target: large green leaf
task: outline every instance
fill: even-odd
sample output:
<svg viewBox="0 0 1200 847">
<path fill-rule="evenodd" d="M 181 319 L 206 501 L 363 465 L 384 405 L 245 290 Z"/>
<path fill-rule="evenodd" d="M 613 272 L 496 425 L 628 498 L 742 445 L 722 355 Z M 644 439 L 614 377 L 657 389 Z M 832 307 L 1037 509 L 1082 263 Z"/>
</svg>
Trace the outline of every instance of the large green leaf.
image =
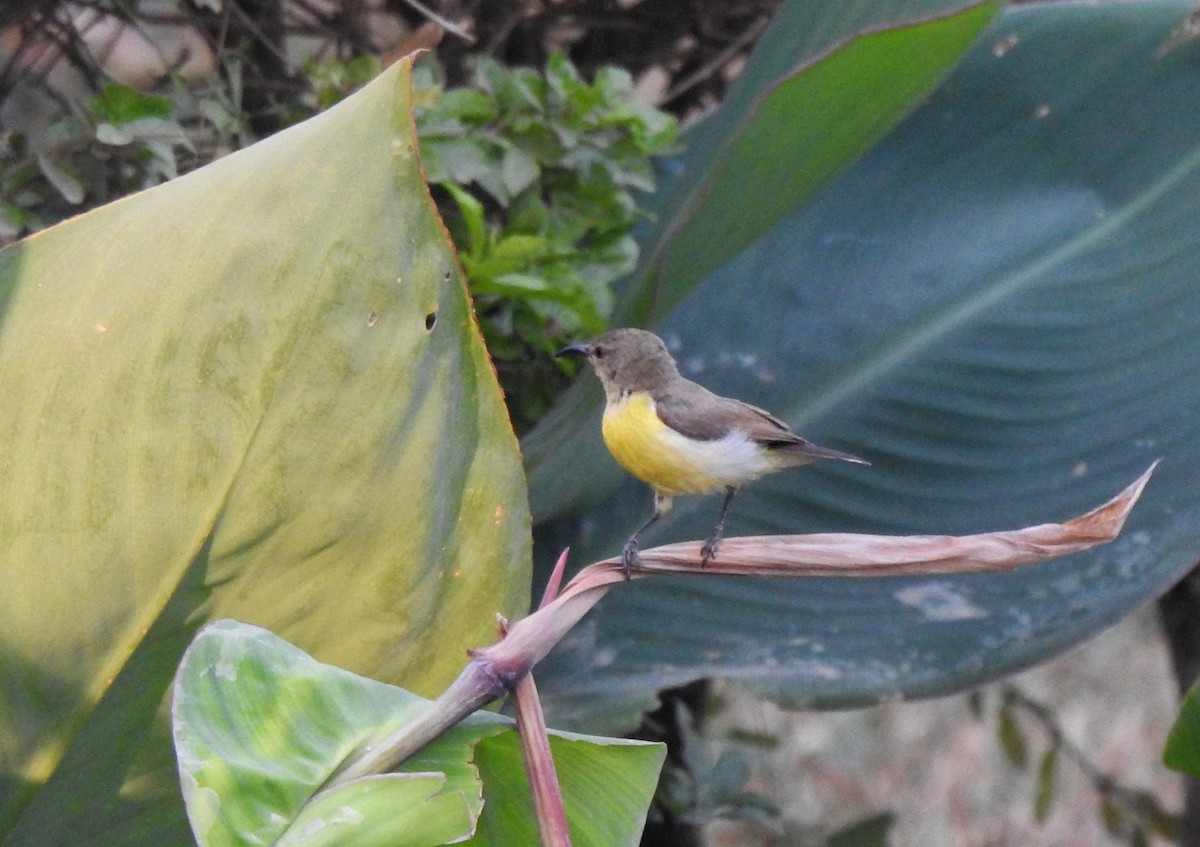
<svg viewBox="0 0 1200 847">
<path fill-rule="evenodd" d="M 869 148 L 945 75 L 1001 6 L 1000 0 L 896 0 L 867 4 L 844 3 L 839 0 L 799 0 L 782 5 L 719 112 L 687 133 L 687 147 L 673 179 L 666 179 L 656 199 L 657 226 L 642 246 L 640 265 L 625 289 L 615 320 L 620 325 L 655 325 L 706 276 L 756 239 Z M 560 405 L 523 444 L 531 485 L 531 502 L 539 521 L 561 514 L 594 497 L 595 481 L 571 474 L 571 448 L 562 448 L 562 440 L 578 438 L 572 425 L 580 408 L 596 408 L 601 395 L 586 383 L 569 392 Z"/>
<path fill-rule="evenodd" d="M 519 744 L 510 721 L 488 713 L 474 714 L 402 765 L 401 772 L 325 785 L 347 756 L 438 705 L 400 689 L 323 664 L 260 627 L 222 620 L 202 629 L 185 655 L 174 687 L 173 726 L 184 796 L 200 847 L 353 845 L 357 847 L 416 847 L 454 842 L 501 847 L 538 842 Z M 551 746 L 574 844 L 607 847 L 637 844 L 665 752 L 660 744 L 552 733 Z"/>
<path fill-rule="evenodd" d="M 120 844 L 187 836 L 160 705 L 179 658 L 198 625 L 218 615 L 266 625 L 323 659 L 430 695 L 457 673 L 465 648 L 494 640 L 493 612 L 517 613 L 527 601 L 528 516 L 515 444 L 449 243 L 423 183 L 408 104 L 407 61 L 329 112 L 183 178 L 68 222 L 0 253 L 0 440 L 0 795 L 0 844 Z"/>
<path fill-rule="evenodd" d="M 1001 0 L 893 2 L 859 5 L 821 1 L 783 4 L 718 114 L 689 133 L 681 173 L 659 205 L 660 225 L 648 244 L 619 316 L 625 322 L 656 323 L 703 278 L 760 236 L 873 145 L 945 76 L 1001 7 Z"/>
<path fill-rule="evenodd" d="M 1008 12 L 934 98 L 843 178 L 706 281 L 659 326 L 690 377 L 778 412 L 812 439 L 868 457 L 871 468 L 832 463 L 769 478 L 747 489 L 734 503 L 729 530 L 735 534 L 812 531 L 975 532 L 1068 518 L 1107 500 L 1159 456 L 1164 459 L 1117 543 L 1012 575 L 928 579 L 767 581 L 653 579 L 613 592 L 547 661 L 539 678 L 551 720 L 593 726 L 626 722 L 659 688 L 710 675 L 732 676 L 793 706 L 839 707 L 952 692 L 1035 663 L 1091 635 L 1158 594 L 1200 558 L 1200 414 L 1200 289 L 1195 279 L 1200 253 L 1200 114 L 1190 106 L 1200 81 L 1195 45 L 1162 56 L 1158 48 L 1190 9 L 1187 2 L 1025 5 Z M 550 526 L 539 539 L 547 555 L 569 542 L 577 562 L 613 555 L 651 508 L 647 488 L 629 480 L 576 523 Z M 717 512 L 714 498 L 683 498 L 645 543 L 704 537 Z M 576 420 L 590 441 L 571 450 L 572 474 L 589 481 L 610 473 L 595 412 Z"/>
</svg>

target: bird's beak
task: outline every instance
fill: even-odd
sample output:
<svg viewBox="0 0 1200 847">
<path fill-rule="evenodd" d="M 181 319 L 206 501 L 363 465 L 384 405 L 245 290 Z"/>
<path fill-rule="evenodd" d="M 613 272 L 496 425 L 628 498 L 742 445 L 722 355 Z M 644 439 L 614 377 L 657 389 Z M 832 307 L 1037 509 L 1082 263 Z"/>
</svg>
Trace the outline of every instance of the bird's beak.
<svg viewBox="0 0 1200 847">
<path fill-rule="evenodd" d="M 571 356 L 588 357 L 590 350 L 590 345 L 583 343 L 576 343 L 564 347 L 555 353 L 555 357 Z"/>
</svg>

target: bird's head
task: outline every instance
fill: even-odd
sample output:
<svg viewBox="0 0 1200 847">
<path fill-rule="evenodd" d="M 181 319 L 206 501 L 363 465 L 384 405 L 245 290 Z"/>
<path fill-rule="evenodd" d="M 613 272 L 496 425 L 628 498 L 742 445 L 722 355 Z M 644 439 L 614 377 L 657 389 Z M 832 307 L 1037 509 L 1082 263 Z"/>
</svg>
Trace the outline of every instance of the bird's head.
<svg viewBox="0 0 1200 847">
<path fill-rule="evenodd" d="M 578 356 L 586 359 L 596 373 L 610 396 L 632 391 L 653 391 L 667 381 L 679 376 L 675 361 L 660 338 L 652 333 L 641 329 L 623 328 L 608 331 L 589 342 L 569 345 L 556 352 L 555 356 Z"/>
</svg>

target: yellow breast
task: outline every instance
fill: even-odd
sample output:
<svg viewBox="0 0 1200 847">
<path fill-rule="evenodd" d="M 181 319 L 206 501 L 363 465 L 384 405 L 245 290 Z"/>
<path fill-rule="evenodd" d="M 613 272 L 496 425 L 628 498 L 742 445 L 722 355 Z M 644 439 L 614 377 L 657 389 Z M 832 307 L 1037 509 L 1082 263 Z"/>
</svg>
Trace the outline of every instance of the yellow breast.
<svg viewBox="0 0 1200 847">
<path fill-rule="evenodd" d="M 721 440 L 699 441 L 688 438 L 666 426 L 658 416 L 652 397 L 645 393 L 636 393 L 608 403 L 603 417 L 602 430 L 605 443 L 616 460 L 630 473 L 668 496 L 719 491 L 728 486 L 737 487 L 779 467 L 767 450 L 739 432 L 733 432 Z"/>
</svg>

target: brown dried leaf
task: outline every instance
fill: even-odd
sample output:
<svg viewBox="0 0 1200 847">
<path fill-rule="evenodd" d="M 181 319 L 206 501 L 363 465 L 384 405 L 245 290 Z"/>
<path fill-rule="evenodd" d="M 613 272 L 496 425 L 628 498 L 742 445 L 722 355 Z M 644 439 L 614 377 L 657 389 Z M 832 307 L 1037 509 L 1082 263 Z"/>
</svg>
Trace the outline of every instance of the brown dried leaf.
<svg viewBox="0 0 1200 847">
<path fill-rule="evenodd" d="M 722 546 L 720 559 L 701 568 L 700 541 L 669 545 L 645 551 L 641 556 L 653 564 L 634 571 L 634 580 L 663 572 L 721 575 L 800 576 L 835 576 L 848 577 L 1005 571 L 1089 548 L 1115 539 L 1155 468 L 1153 464 L 1140 478 L 1107 503 L 1086 514 L 1060 524 L 1045 524 L 1018 530 L 967 536 L 888 536 L 833 534 L 731 538 Z M 348 763 L 336 779 L 341 781 L 386 771 L 476 709 L 514 687 L 612 587 L 625 582 L 619 557 L 586 566 L 561 593 L 530 615 L 512 625 L 498 643 L 471 652 L 472 660 L 423 717 Z"/>
<path fill-rule="evenodd" d="M 1153 471 L 1153 464 L 1140 478 L 1107 503 L 1090 512 L 1063 523 L 1046 524 L 1015 530 L 964 536 L 887 536 L 837 533 L 729 538 L 722 543 L 718 558 L 699 568 L 701 542 L 685 542 L 654 548 L 643 553 L 644 573 L 665 571 L 726 575 L 871 577 L 897 575 L 925 575 L 1005 571 L 1080 551 L 1114 540 Z M 619 558 L 611 558 L 597 565 L 619 565 Z"/>
<path fill-rule="evenodd" d="M 653 548 L 642 553 L 643 566 L 632 573 L 635 580 L 659 573 L 686 573 L 706 575 L 860 577 L 970 573 L 1006 571 L 1081 551 L 1115 539 L 1158 463 L 1153 464 L 1130 486 L 1099 508 L 1063 523 L 1044 524 L 1022 529 L 965 536 L 887 536 L 856 534 L 822 534 L 729 538 L 721 545 L 719 558 L 701 568 L 700 541 L 679 543 Z M 585 567 L 566 587 L 558 598 L 514 625 L 503 642 L 476 652 L 477 658 L 494 661 L 500 673 L 522 673 L 547 655 L 551 649 L 612 587 L 625 581 L 618 556 Z"/>
</svg>

